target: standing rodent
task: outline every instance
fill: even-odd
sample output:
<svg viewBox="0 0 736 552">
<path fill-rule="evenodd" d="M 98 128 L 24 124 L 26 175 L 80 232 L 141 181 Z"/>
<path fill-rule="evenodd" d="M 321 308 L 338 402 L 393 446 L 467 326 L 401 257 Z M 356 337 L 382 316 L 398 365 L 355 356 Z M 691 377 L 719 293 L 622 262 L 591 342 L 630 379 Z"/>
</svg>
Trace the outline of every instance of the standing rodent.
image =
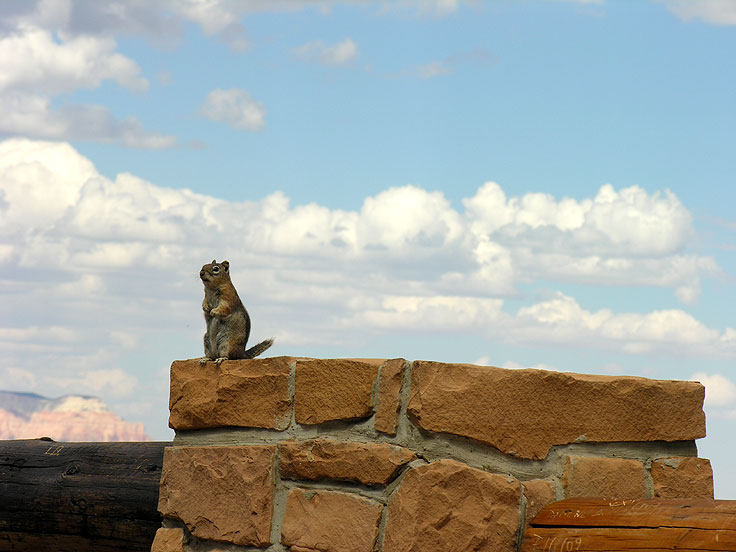
<svg viewBox="0 0 736 552">
<path fill-rule="evenodd" d="M 245 347 L 250 334 L 251 324 L 250 318 L 231 281 L 229 271 L 229 262 L 225 260 L 220 263 L 213 259 L 212 263 L 204 265 L 199 273 L 206 293 L 202 304 L 207 329 L 204 337 L 205 356 L 199 360 L 203 363 L 212 359 L 218 364 L 225 360 L 254 358 L 269 348 L 273 343 L 273 338 L 261 342 L 246 351 Z"/>
</svg>

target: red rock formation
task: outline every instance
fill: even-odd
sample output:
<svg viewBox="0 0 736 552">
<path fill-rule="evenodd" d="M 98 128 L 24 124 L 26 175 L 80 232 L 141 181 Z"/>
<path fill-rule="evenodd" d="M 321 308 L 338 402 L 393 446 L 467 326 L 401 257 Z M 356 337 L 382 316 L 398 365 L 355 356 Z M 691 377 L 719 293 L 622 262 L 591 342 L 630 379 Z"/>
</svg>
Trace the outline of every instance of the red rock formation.
<svg viewBox="0 0 736 552">
<path fill-rule="evenodd" d="M 57 441 L 150 441 L 144 431 L 143 424 L 127 422 L 109 410 L 102 401 L 94 397 L 68 396 L 57 399 L 48 399 L 38 395 L 7 392 L 0 392 L 0 439 L 23 439 L 49 437 Z"/>
</svg>

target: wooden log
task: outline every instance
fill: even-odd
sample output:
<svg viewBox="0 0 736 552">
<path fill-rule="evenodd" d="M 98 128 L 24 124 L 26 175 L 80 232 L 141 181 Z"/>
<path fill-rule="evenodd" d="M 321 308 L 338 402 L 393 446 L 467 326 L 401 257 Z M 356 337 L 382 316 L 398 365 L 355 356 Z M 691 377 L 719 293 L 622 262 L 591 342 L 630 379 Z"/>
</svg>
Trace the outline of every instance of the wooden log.
<svg viewBox="0 0 736 552">
<path fill-rule="evenodd" d="M 681 552 L 710 551 L 736 552 L 736 501 L 701 499 L 660 499 L 640 500 L 570 499 L 548 505 L 538 514 L 524 534 L 521 548 L 522 552 L 608 552 L 622 550 L 656 552 L 677 550 Z"/>
<path fill-rule="evenodd" d="M 156 531 L 161 525 L 161 518 L 157 511 L 158 496 L 164 448 L 171 444 L 160 442 L 132 443 L 63 443 L 44 440 L 0 441 L 0 552 L 36 552 L 43 550 L 58 552 L 89 552 L 149 551 Z"/>
</svg>

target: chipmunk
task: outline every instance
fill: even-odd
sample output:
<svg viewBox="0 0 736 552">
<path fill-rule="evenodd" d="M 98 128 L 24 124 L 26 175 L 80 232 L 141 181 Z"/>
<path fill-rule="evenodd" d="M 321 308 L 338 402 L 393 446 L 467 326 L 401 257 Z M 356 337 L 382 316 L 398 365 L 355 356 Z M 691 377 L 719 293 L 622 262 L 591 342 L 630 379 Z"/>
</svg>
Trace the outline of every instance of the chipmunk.
<svg viewBox="0 0 736 552">
<path fill-rule="evenodd" d="M 212 263 L 204 265 L 199 273 L 206 293 L 202 304 L 207 329 L 204 337 L 204 346 L 205 356 L 200 359 L 201 364 L 213 359 L 218 365 L 225 360 L 254 358 L 269 348 L 273 343 L 273 338 L 265 340 L 246 350 L 245 347 L 250 334 L 251 324 L 250 318 L 231 281 L 229 271 L 229 262 L 225 260 L 220 263 L 213 259 Z"/>
</svg>

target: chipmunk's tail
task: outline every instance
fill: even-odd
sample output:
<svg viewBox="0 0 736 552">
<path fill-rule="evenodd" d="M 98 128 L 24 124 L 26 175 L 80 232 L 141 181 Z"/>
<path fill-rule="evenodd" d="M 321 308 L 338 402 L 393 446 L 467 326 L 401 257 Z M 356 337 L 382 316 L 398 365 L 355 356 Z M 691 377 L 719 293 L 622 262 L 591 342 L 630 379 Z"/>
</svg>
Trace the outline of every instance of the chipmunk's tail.
<svg viewBox="0 0 736 552">
<path fill-rule="evenodd" d="M 261 342 L 246 350 L 244 354 L 244 358 L 249 359 L 255 358 L 264 352 L 271 347 L 274 341 L 274 337 Z"/>
</svg>

